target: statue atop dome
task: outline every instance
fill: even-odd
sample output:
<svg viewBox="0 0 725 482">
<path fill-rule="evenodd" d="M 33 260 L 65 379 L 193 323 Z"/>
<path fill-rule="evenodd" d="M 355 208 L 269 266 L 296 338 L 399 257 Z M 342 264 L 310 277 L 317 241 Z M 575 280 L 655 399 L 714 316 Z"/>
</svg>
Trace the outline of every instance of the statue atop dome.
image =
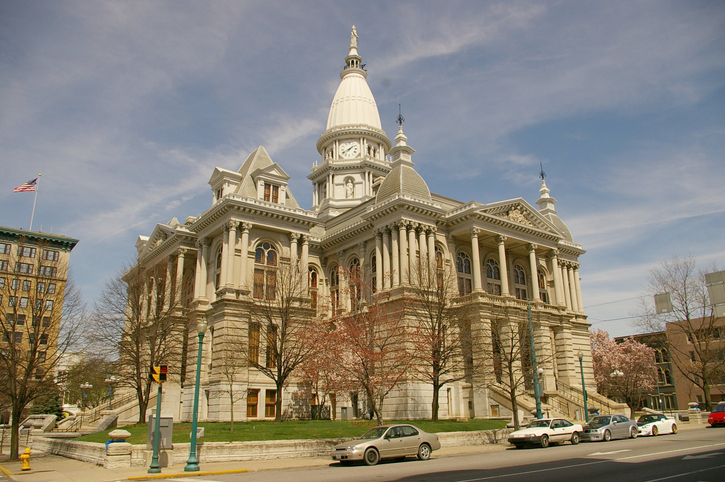
<svg viewBox="0 0 725 482">
<path fill-rule="evenodd" d="M 357 46 L 358 36 L 356 30 L 356 28 L 353 24 L 351 32 L 350 48 L 357 48 Z"/>
</svg>

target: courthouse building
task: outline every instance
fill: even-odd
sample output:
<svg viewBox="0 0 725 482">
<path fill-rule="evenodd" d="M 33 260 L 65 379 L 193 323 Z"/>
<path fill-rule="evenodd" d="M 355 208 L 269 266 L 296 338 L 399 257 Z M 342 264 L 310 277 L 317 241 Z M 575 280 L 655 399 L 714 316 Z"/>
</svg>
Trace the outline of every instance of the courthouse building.
<svg viewBox="0 0 725 482">
<path fill-rule="evenodd" d="M 357 44 L 354 26 L 339 86 L 331 104 L 327 124 L 316 145 L 319 156 L 310 173 L 312 208 L 302 208 L 288 186 L 289 176 L 260 145 L 240 166 L 216 167 L 210 177 L 211 206 L 200 215 L 158 224 L 150 236 L 140 236 L 137 243 L 140 261 L 147 265 L 167 264 L 167 280 L 181 291 L 192 320 L 180 376 L 172 374 L 165 386 L 165 410 L 184 420 L 190 420 L 196 359 L 195 320 L 205 319 L 210 325 L 204 341 L 201 379 L 200 420 L 229 420 L 229 401 L 215 356 L 215 331 L 235 327 L 246 332 L 252 306 L 265 292 L 266 284 L 274 283 L 274 268 L 279 265 L 298 263 L 309 276 L 309 306 L 321 316 L 333 315 L 320 310 L 351 310 L 353 306 L 343 293 L 345 267 L 359 267 L 371 275 L 375 293 L 404 294 L 418 262 L 442 263 L 457 270 L 460 295 L 476 309 L 475 321 L 483 328 L 496 307 L 504 306 L 525 318 L 528 298 L 534 314 L 536 349 L 541 361 L 543 391 L 547 406 L 564 416 L 583 418 L 579 353 L 583 354 L 583 367 L 591 405 L 608 402 L 594 393 L 588 325 L 583 308 L 578 259 L 585 252 L 556 213 L 555 201 L 543 179 L 535 206 L 521 198 L 494 201 L 462 202 L 431 192 L 413 165 L 414 152 L 400 124 L 393 143 L 384 131 Z M 475 382 L 469 379 L 444 386 L 440 399 L 440 418 L 509 416 L 512 404 L 494 380 Z M 275 384 L 251 367 L 237 387 L 248 394 L 235 407 L 235 419 L 256 420 L 274 418 Z M 431 387 L 411 379 L 403 382 L 385 404 L 385 418 L 430 418 Z M 338 394 L 336 417 L 360 414 L 364 409 L 364 395 Z M 284 395 L 285 411 L 300 399 L 290 395 L 300 390 L 293 377 Z M 524 411 L 533 408 L 533 394 L 524 393 L 519 403 Z M 331 303 L 315 303 L 324 297 Z"/>
</svg>

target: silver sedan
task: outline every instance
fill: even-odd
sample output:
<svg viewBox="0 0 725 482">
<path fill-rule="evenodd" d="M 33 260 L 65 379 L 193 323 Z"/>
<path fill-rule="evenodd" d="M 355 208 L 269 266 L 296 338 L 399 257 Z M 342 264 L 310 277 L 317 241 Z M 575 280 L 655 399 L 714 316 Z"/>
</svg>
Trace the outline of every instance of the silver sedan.
<svg viewBox="0 0 725 482">
<path fill-rule="evenodd" d="M 395 425 L 378 426 L 367 431 L 361 438 L 337 445 L 332 453 L 332 459 L 338 461 L 342 464 L 347 464 L 352 462 L 363 461 L 368 465 L 375 465 L 380 460 L 386 458 L 397 458 L 402 459 L 408 456 L 416 456 L 421 460 L 427 460 L 430 456 L 432 451 L 440 449 L 440 443 L 436 434 L 429 434 L 414 426 L 405 424 Z"/>
<path fill-rule="evenodd" d="M 582 441 L 608 441 L 613 439 L 630 438 L 636 438 L 639 430 L 636 422 L 623 415 L 604 415 L 593 417 L 585 427 L 582 436 Z"/>
</svg>

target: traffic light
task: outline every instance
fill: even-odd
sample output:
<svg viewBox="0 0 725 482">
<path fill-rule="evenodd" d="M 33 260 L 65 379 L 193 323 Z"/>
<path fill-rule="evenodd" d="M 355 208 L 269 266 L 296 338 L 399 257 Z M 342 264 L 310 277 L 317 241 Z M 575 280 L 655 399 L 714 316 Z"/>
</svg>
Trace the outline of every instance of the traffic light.
<svg viewBox="0 0 725 482">
<path fill-rule="evenodd" d="M 149 378 L 153 381 L 160 384 L 167 380 L 168 367 L 165 364 L 160 366 L 152 366 L 150 371 Z"/>
</svg>

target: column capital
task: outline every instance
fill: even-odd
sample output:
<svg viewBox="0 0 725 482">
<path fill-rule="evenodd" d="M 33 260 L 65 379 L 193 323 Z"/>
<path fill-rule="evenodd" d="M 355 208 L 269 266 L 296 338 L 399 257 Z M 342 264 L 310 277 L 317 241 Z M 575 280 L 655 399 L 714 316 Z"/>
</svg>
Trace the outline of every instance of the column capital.
<svg viewBox="0 0 725 482">
<path fill-rule="evenodd" d="M 499 235 L 495 237 L 498 244 L 502 244 L 506 242 L 508 238 L 506 238 L 508 237 L 503 235 Z"/>
<path fill-rule="evenodd" d="M 419 223 L 411 221 L 407 221 L 409 222 L 406 222 L 407 228 L 410 230 L 415 230 L 418 228 L 419 224 Z"/>
<path fill-rule="evenodd" d="M 383 229 L 377 229 L 376 228 L 375 233 L 376 238 L 378 238 L 382 239 L 383 235 Z"/>
<path fill-rule="evenodd" d="M 189 248 L 183 247 L 179 247 L 177 250 L 177 256 L 181 258 L 184 258 L 190 252 Z"/>
<path fill-rule="evenodd" d="M 433 235 L 437 233 L 437 226 L 427 226 L 426 229 L 426 233 L 430 235 Z"/>
<path fill-rule="evenodd" d="M 289 233 L 289 237 L 290 241 L 295 241 L 299 239 L 300 238 L 300 234 L 298 233 Z"/>
<path fill-rule="evenodd" d="M 239 222 L 237 221 L 231 220 L 227 222 L 226 222 L 223 227 L 224 231 L 227 232 L 235 230 L 239 226 Z"/>
<path fill-rule="evenodd" d="M 558 249 L 554 248 L 549 251 L 549 254 L 548 254 L 551 259 L 557 259 L 559 255 L 559 253 Z"/>
<path fill-rule="evenodd" d="M 207 247 L 210 245 L 210 241 L 208 237 L 198 238 L 197 240 L 195 244 L 196 244 L 197 248 Z"/>
<path fill-rule="evenodd" d="M 480 233 L 481 233 L 481 229 L 479 228 L 474 227 L 469 229 L 469 235 L 473 238 L 477 238 Z"/>
<path fill-rule="evenodd" d="M 528 250 L 530 253 L 536 251 L 536 250 L 538 247 L 539 246 L 533 243 L 531 243 L 527 245 Z"/>
<path fill-rule="evenodd" d="M 240 224 L 242 233 L 248 233 L 251 229 L 253 226 L 251 223 L 243 222 Z"/>
</svg>

